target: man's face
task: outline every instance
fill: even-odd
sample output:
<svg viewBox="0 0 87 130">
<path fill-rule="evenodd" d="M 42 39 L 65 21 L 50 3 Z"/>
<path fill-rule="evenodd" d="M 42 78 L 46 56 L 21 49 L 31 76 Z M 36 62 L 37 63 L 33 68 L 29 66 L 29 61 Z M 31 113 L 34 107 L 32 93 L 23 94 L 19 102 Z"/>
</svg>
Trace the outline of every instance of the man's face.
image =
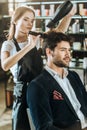
<svg viewBox="0 0 87 130">
<path fill-rule="evenodd" d="M 69 63 L 71 59 L 71 51 L 70 44 L 68 42 L 64 41 L 63 41 L 59 43 L 58 43 L 54 50 L 55 51 L 51 51 L 51 59 L 54 65 L 56 65 L 58 67 L 68 67 L 69 65 Z"/>
</svg>

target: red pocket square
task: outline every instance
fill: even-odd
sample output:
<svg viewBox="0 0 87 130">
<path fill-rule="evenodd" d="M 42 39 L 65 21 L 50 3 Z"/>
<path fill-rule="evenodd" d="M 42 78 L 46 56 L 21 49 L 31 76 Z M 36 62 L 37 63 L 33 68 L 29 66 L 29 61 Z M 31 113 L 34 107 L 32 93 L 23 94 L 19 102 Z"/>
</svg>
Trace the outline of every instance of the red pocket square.
<svg viewBox="0 0 87 130">
<path fill-rule="evenodd" d="M 56 100 L 64 100 L 64 99 L 61 94 L 62 93 L 57 92 L 59 91 L 54 90 L 53 93 L 53 99 Z"/>
</svg>

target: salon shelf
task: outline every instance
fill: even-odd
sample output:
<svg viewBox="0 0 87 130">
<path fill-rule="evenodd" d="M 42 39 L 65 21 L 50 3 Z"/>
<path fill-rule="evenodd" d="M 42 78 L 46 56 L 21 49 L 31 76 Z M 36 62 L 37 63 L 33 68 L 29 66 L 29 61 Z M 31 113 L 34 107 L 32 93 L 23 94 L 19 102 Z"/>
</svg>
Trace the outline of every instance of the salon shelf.
<svg viewBox="0 0 87 130">
<path fill-rule="evenodd" d="M 80 33 L 67 33 L 68 35 L 75 36 L 86 36 L 87 38 L 87 31 L 86 33 L 82 32 L 78 32 Z"/>
<path fill-rule="evenodd" d="M 74 15 L 73 17 L 72 15 L 72 19 L 87 19 L 87 16 Z M 36 16 L 36 19 L 51 19 L 53 17 L 51 16 Z"/>
<path fill-rule="evenodd" d="M 80 66 L 76 67 L 77 66 L 73 67 L 70 66 L 69 69 L 75 69 L 84 70 L 84 68 L 82 67 L 78 67 Z"/>
<path fill-rule="evenodd" d="M 72 55 L 73 58 L 84 59 L 82 58 L 87 57 L 87 50 L 73 50 Z"/>
<path fill-rule="evenodd" d="M 47 0 L 49 1 L 45 0 L 41 1 L 43 0 L 37 0 L 37 3 L 36 0 L 29 0 L 28 2 L 28 0 L 25 2 L 21 1 L 17 2 L 14 3 L 19 4 L 24 4 L 35 5 L 39 5 L 43 4 L 47 5 L 52 4 L 60 4 L 64 2 L 65 2 L 65 0 L 57 1 L 58 0 L 52 1 L 54 0 Z M 72 3 L 86 3 L 87 1 L 87 0 L 71 0 Z M 9 2 L 10 5 L 12 2 Z"/>
<path fill-rule="evenodd" d="M 87 16 L 85 16 L 75 15 L 71 17 L 74 19 L 87 19 Z"/>
</svg>

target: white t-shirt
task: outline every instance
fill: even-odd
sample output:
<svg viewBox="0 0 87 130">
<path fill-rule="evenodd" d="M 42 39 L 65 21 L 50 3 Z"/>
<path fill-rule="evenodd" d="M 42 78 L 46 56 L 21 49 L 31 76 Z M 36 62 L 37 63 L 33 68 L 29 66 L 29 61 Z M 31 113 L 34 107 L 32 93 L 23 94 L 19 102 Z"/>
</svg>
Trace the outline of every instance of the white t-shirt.
<svg viewBox="0 0 87 130">
<path fill-rule="evenodd" d="M 12 56 L 17 52 L 16 49 L 15 45 L 13 41 L 14 40 L 8 40 L 10 41 L 6 40 L 8 41 L 4 41 L 1 48 L 1 52 L 6 51 L 7 51 L 11 54 L 9 55 Z M 14 82 L 18 81 L 17 80 L 18 64 L 13 65 L 10 69 L 10 70 L 13 76 Z M 21 49 L 27 45 L 27 40 L 26 42 L 18 43 Z"/>
</svg>

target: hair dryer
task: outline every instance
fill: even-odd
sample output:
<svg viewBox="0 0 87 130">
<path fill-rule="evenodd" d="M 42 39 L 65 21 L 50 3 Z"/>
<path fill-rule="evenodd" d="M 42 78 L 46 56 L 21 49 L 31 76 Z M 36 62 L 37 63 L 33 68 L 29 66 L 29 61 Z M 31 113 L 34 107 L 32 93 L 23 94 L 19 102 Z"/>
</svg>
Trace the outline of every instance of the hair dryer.
<svg viewBox="0 0 87 130">
<path fill-rule="evenodd" d="M 58 7 L 55 13 L 53 18 L 51 19 L 47 25 L 47 27 L 51 28 L 55 27 L 56 23 L 60 22 L 58 21 L 60 20 L 66 15 L 68 14 L 71 9 L 72 9 L 73 5 L 70 1 L 65 1 L 64 3 L 59 6 Z M 40 38 L 44 38 L 48 35 L 44 34 L 46 33 L 40 32 L 28 31 L 30 32 L 28 33 L 35 36 L 39 35 L 42 37 Z"/>
<path fill-rule="evenodd" d="M 59 20 L 60 20 L 69 13 L 70 10 L 72 9 L 73 5 L 70 1 L 65 1 L 64 3 L 59 6 L 58 7 L 56 10 L 56 11 L 53 17 L 49 22 L 47 25 L 47 27 L 52 28 L 56 25 L 55 24 L 59 22 Z"/>
</svg>

